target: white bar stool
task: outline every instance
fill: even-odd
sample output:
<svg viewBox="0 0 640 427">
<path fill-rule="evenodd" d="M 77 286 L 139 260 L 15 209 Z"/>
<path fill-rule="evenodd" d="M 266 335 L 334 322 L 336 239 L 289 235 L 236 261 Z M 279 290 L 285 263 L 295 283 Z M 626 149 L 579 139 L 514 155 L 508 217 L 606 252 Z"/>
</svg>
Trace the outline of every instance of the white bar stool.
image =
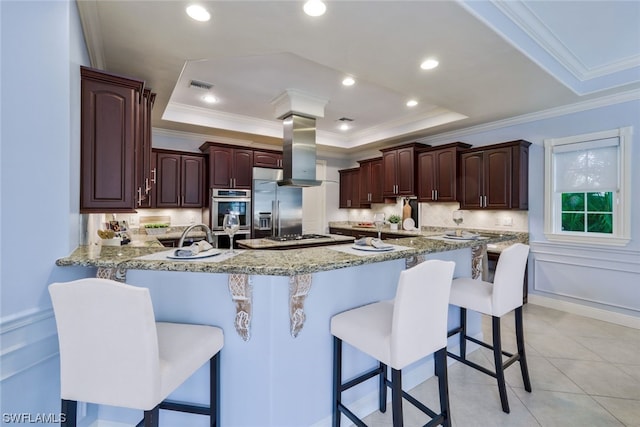
<svg viewBox="0 0 640 427">
<path fill-rule="evenodd" d="M 342 403 L 342 392 L 371 378 L 379 376 L 379 410 L 386 413 L 386 386 L 391 387 L 392 395 L 393 427 L 403 426 L 402 397 L 433 419 L 427 425 L 450 425 L 450 414 L 448 394 L 446 349 L 447 341 L 447 322 L 450 290 L 455 263 L 437 260 L 429 260 L 401 272 L 394 301 L 383 301 L 356 308 L 333 316 L 331 320 L 331 332 L 334 337 L 333 374 L 333 427 L 339 427 L 342 413 L 358 426 L 366 425 Z M 439 380 L 440 414 L 436 413 L 401 389 L 401 369 L 435 352 L 435 370 Z M 379 366 L 347 382 L 342 384 L 342 341 L 379 360 Z M 387 380 L 387 366 L 391 367 L 391 380 Z"/>
<path fill-rule="evenodd" d="M 219 405 L 219 353 L 225 343 L 222 329 L 211 326 L 156 322 L 148 289 L 129 285 L 106 279 L 90 278 L 64 283 L 55 283 L 49 286 L 59 337 L 62 412 L 67 418 L 61 425 L 76 427 L 77 401 L 143 410 L 144 418 L 137 426 L 158 427 L 159 408 L 210 416 L 210 425 L 219 427 L 220 414 Z M 210 364 L 210 405 L 204 406 L 164 400 L 208 360 Z"/>
<path fill-rule="evenodd" d="M 467 278 L 454 278 L 451 289 L 450 304 L 460 307 L 460 326 L 450 331 L 449 336 L 460 334 L 460 356 L 448 352 L 448 356 L 497 379 L 499 393 L 503 411 L 510 412 L 507 396 L 504 374 L 504 369 L 519 360 L 525 389 L 531 393 L 531 387 L 526 360 L 522 316 L 523 294 L 523 283 L 529 250 L 529 246 L 517 242 L 501 252 L 497 265 L 493 283 Z M 474 310 L 492 317 L 492 345 L 476 339 L 466 334 L 466 309 Z M 517 353 L 513 354 L 502 350 L 500 323 L 501 316 L 515 310 L 515 327 L 517 347 Z M 491 371 L 477 364 L 466 359 L 466 340 L 468 340 L 489 349 L 493 350 L 495 371 Z M 508 356 L 507 360 L 503 361 L 502 355 Z"/>
</svg>

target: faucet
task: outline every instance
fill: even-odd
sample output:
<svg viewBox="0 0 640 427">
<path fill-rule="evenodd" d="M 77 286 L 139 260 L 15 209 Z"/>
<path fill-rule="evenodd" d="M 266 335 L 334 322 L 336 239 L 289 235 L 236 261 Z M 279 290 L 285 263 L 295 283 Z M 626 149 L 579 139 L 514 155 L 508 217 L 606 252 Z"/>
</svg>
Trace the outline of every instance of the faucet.
<svg viewBox="0 0 640 427">
<path fill-rule="evenodd" d="M 178 243 L 178 248 L 183 247 L 184 242 L 185 238 L 190 231 L 197 227 L 203 228 L 205 230 L 206 234 L 206 238 L 208 242 L 212 245 L 214 245 L 214 242 L 212 230 L 205 224 L 203 223 L 199 223 L 201 224 L 194 224 L 187 227 L 181 236 Z"/>
</svg>

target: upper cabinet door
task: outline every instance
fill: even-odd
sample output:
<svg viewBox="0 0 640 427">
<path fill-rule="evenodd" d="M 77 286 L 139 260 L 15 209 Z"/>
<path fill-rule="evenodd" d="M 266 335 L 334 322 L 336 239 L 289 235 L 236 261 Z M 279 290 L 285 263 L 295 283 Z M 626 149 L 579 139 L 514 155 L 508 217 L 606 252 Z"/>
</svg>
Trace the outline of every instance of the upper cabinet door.
<svg viewBox="0 0 640 427">
<path fill-rule="evenodd" d="M 523 140 L 517 140 L 466 151 L 461 156 L 461 209 L 528 209 L 528 152 L 530 143 Z"/>
<path fill-rule="evenodd" d="M 203 187 L 205 175 L 205 165 L 203 156 L 197 156 L 183 155 L 181 159 L 181 196 L 182 194 L 181 206 L 189 208 L 198 208 L 204 206 L 204 192 Z"/>
<path fill-rule="evenodd" d="M 412 143 L 404 145 L 382 150 L 383 156 L 382 168 L 384 177 L 383 186 L 383 197 L 412 196 L 416 195 L 416 175 L 417 171 L 416 154 L 416 150 L 428 147 L 427 145 L 418 143 Z"/>
<path fill-rule="evenodd" d="M 113 75 L 85 67 L 81 67 L 81 154 L 80 213 L 134 212 L 137 205 L 136 190 L 136 173 L 135 150 L 139 135 L 137 125 L 140 103 L 144 82 Z"/>
<path fill-rule="evenodd" d="M 272 151 L 254 150 L 253 155 L 253 167 L 276 168 L 283 168 L 282 159 L 283 157 L 282 152 Z"/>
<path fill-rule="evenodd" d="M 391 151 L 383 152 L 383 168 L 383 196 L 396 196 L 397 192 L 396 188 L 397 182 L 396 173 L 397 175 L 397 151 L 393 150 Z"/>
<path fill-rule="evenodd" d="M 436 157 L 437 157 L 435 152 L 423 152 L 418 154 L 418 197 L 419 201 L 427 202 L 436 201 Z"/>
<path fill-rule="evenodd" d="M 239 189 L 251 189 L 252 185 L 253 167 L 253 151 L 249 149 L 234 149 L 234 154 L 233 156 L 234 160 L 232 170 L 232 188 Z"/>
<path fill-rule="evenodd" d="M 384 203 L 383 190 L 383 172 L 382 159 L 378 159 L 371 162 L 370 180 L 371 202 L 374 203 Z"/>
<path fill-rule="evenodd" d="M 383 162 L 382 158 L 377 158 L 360 161 L 359 174 L 359 199 L 361 207 L 367 207 L 372 203 L 383 203 L 384 199 L 382 193 L 383 183 L 382 162 Z"/>
<path fill-rule="evenodd" d="M 232 148 L 212 146 L 208 150 L 209 160 L 209 184 L 210 188 L 231 188 L 232 184 L 233 151 Z"/>
<path fill-rule="evenodd" d="M 397 154 L 396 181 L 397 179 L 397 194 L 403 196 L 408 196 L 415 195 L 415 174 L 416 170 L 415 165 L 414 147 L 408 147 L 406 148 L 398 149 Z"/>
<path fill-rule="evenodd" d="M 249 149 L 237 148 L 231 146 L 207 142 L 200 147 L 200 150 L 208 155 L 209 159 L 209 188 L 226 189 L 251 189 L 253 172 L 253 150 Z"/>
<path fill-rule="evenodd" d="M 511 151 L 510 147 L 506 147 L 484 151 L 484 184 L 486 199 L 484 208 L 501 209 L 511 209 L 511 200 L 512 172 Z"/>
<path fill-rule="evenodd" d="M 457 151 L 454 147 L 453 149 L 440 150 L 436 152 L 435 161 L 437 167 L 435 171 L 435 176 L 437 184 L 437 201 L 444 202 L 453 202 L 457 201 L 457 155 Z"/>
<path fill-rule="evenodd" d="M 462 176 L 460 188 L 461 193 L 460 198 L 461 209 L 475 209 L 483 207 L 484 183 L 484 156 L 482 151 L 466 153 L 461 154 L 461 174 Z"/>
<path fill-rule="evenodd" d="M 156 188 L 155 207 L 162 208 L 175 208 L 180 207 L 181 195 L 181 156 L 178 154 L 158 152 L 157 157 L 158 184 Z"/>
<path fill-rule="evenodd" d="M 182 154 L 177 151 L 155 151 L 158 175 L 153 207 L 162 208 L 201 208 L 204 204 L 205 159 L 202 155 L 196 155 Z"/>
</svg>

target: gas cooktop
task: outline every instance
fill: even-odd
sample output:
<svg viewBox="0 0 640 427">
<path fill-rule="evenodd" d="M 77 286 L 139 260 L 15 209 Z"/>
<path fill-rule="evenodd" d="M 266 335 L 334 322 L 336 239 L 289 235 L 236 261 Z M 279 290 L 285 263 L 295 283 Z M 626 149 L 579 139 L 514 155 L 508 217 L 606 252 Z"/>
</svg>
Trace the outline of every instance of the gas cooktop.
<svg viewBox="0 0 640 427">
<path fill-rule="evenodd" d="M 265 239 L 282 242 L 290 241 L 309 240 L 327 238 L 327 236 L 316 234 L 293 234 L 295 235 L 273 236 L 265 237 Z"/>
</svg>

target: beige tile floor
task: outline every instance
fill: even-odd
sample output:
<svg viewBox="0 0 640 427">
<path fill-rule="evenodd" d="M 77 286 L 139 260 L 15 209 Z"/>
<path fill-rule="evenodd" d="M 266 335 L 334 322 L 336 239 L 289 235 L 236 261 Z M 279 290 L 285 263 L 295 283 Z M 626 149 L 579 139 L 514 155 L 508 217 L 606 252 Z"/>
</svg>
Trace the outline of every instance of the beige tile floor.
<svg viewBox="0 0 640 427">
<path fill-rule="evenodd" d="M 640 426 L 640 330 L 625 327 L 527 303 L 524 310 L 524 321 L 526 348 L 533 393 L 524 390 L 519 367 L 517 363 L 506 370 L 507 390 L 511 413 L 507 414 L 501 411 L 497 387 L 494 379 L 457 362 L 449 365 L 450 403 L 453 425 L 457 427 L 521 426 L 568 427 Z M 438 409 L 437 378 L 431 378 L 410 392 L 433 409 Z M 501 323 L 505 351 L 515 350 L 515 341 L 513 315 L 508 315 Z M 405 426 L 423 426 L 429 419 L 404 400 Z M 364 419 L 366 424 L 373 427 L 392 426 L 390 406 L 386 414 L 374 413 Z M 487 367 L 491 367 L 492 354 L 489 350 L 480 349 L 472 353 L 470 359 Z M 483 318 L 484 337 L 490 337 L 490 318 Z"/>
</svg>

